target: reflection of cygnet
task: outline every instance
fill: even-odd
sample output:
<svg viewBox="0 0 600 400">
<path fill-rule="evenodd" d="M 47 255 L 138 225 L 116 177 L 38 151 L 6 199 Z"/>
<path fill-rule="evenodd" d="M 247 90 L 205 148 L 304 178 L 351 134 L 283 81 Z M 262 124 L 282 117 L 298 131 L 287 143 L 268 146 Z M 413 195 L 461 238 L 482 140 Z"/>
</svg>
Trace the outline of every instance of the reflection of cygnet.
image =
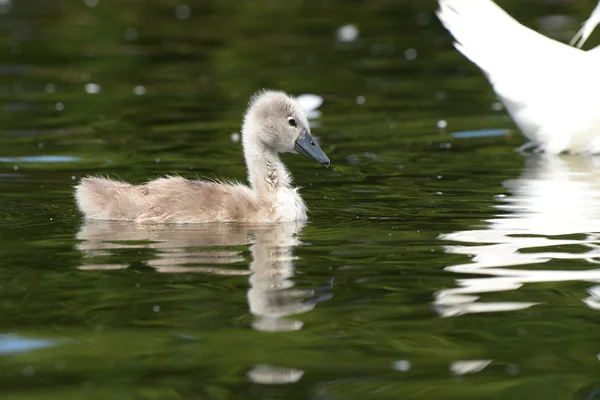
<svg viewBox="0 0 600 400">
<path fill-rule="evenodd" d="M 303 301 L 307 297 L 314 295 L 312 290 L 293 290 L 294 283 L 291 279 L 294 274 L 294 258 L 292 248 L 299 243 L 297 238 L 294 234 L 297 227 L 291 224 L 286 224 L 279 230 L 263 231 L 256 234 L 256 242 L 251 246 L 252 260 L 250 267 L 252 274 L 250 281 L 251 287 L 247 295 L 251 313 L 260 317 L 253 324 L 255 329 L 265 331 L 289 331 L 298 330 L 303 326 L 301 321 L 284 319 L 283 317 L 308 311 L 315 307 L 314 302 Z"/>
<path fill-rule="evenodd" d="M 214 264 L 229 264 L 242 262 L 245 260 L 240 251 L 212 249 L 219 246 L 226 247 L 249 244 L 249 233 L 247 227 L 224 224 L 187 225 L 179 226 L 143 226 L 124 222 L 102 221 L 86 221 L 79 230 L 76 238 L 82 241 L 75 246 L 84 253 L 84 258 L 90 262 L 77 268 L 84 270 L 103 270 L 127 268 L 128 264 L 116 263 L 97 263 L 98 259 L 116 256 L 117 251 L 121 249 L 147 249 L 156 250 L 151 259 L 145 262 L 159 272 L 174 273 L 200 272 L 224 275 L 248 275 L 250 271 L 223 267 L 215 267 Z M 203 251 L 203 247 L 211 248 Z"/>
<path fill-rule="evenodd" d="M 162 273 L 188 273 L 195 272 L 225 275 L 250 275 L 250 287 L 247 296 L 251 313 L 257 317 L 252 326 L 256 329 L 266 331 L 292 331 L 302 328 L 302 322 L 283 318 L 292 315 L 308 311 L 315 307 L 315 299 L 307 300 L 314 294 L 312 290 L 293 290 L 294 262 L 293 249 L 299 242 L 297 237 L 304 223 L 295 222 L 266 225 L 212 224 L 184 225 L 157 225 L 153 226 L 139 225 L 123 222 L 99 221 L 86 221 L 76 236 L 81 241 L 76 247 L 85 253 L 86 264 L 78 268 L 84 270 L 111 270 L 129 267 L 120 260 L 105 262 L 118 256 L 118 250 L 135 248 L 154 250 L 146 264 Z M 250 269 L 233 268 L 226 265 L 245 262 L 242 251 L 229 249 L 234 246 L 250 245 L 251 258 Z"/>
<path fill-rule="evenodd" d="M 187 225 L 161 225 L 151 226 L 109 221 L 86 221 L 76 236 L 81 242 L 75 246 L 83 252 L 86 264 L 78 267 L 83 270 L 103 270 L 127 268 L 117 256 L 121 249 L 148 249 L 152 258 L 146 261 L 147 265 L 165 273 L 190 273 L 195 272 L 224 275 L 250 275 L 250 287 L 247 297 L 251 313 L 256 316 L 253 327 L 258 330 L 271 332 L 278 331 L 282 332 L 299 330 L 303 322 L 283 317 L 312 310 L 319 299 L 306 299 L 314 294 L 312 290 L 293 290 L 294 263 L 293 246 L 300 244 L 297 237 L 304 224 L 297 222 L 263 225 L 211 224 Z M 257 384 L 282 384 L 298 382 L 305 371 L 285 367 L 257 364 L 248 373 L 248 378 Z M 229 267 L 225 264 L 238 264 L 245 261 L 242 251 L 228 249 L 232 247 L 250 245 L 251 260 L 249 269 Z M 111 258 L 116 258 L 115 262 L 105 262 Z"/>
<path fill-rule="evenodd" d="M 518 310 L 538 304 L 534 302 L 479 302 L 477 294 L 513 290 L 517 290 L 526 283 L 570 281 L 600 281 L 600 270 L 596 269 L 600 258 L 600 159 L 573 156 L 551 157 L 541 155 L 528 157 L 523 173 L 518 179 L 506 181 L 505 185 L 512 194 L 508 196 L 500 196 L 495 207 L 503 212 L 494 218 L 487 220 L 488 228 L 462 231 L 440 235 L 439 240 L 465 243 L 444 246 L 446 253 L 471 255 L 472 259 L 468 263 L 449 266 L 444 269 L 456 273 L 478 274 L 478 278 L 461 279 L 457 281 L 459 287 L 436 292 L 434 304 L 442 316 L 459 315 L 465 313 Z M 543 264 L 551 260 L 580 260 L 589 264 L 587 268 L 580 270 L 565 270 L 534 268 L 515 268 L 521 265 Z M 576 245 L 576 251 L 558 250 L 558 246 L 569 246 Z M 591 307 L 595 306 L 594 291 L 586 303 Z"/>
</svg>

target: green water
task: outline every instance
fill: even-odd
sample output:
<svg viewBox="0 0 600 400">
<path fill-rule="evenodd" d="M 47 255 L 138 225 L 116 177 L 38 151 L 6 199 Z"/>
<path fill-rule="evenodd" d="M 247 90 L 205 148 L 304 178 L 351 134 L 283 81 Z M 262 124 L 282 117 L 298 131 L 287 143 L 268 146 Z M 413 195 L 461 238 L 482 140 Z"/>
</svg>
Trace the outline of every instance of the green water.
<svg viewBox="0 0 600 400">
<path fill-rule="evenodd" d="M 514 152 L 525 141 L 501 109 L 483 75 L 452 48 L 450 38 L 433 16 L 435 1 L 273 1 L 198 0 L 194 1 L 23 0 L 0 4 L 0 326 L 0 395 L 12 399 L 600 399 L 600 269 L 600 160 L 565 157 L 551 159 Z M 311 211 L 308 224 L 271 227 L 222 225 L 140 227 L 106 222 L 84 223 L 72 200 L 73 184 L 89 173 L 139 182 L 163 174 L 246 178 L 240 144 L 233 141 L 249 96 L 262 87 L 283 89 L 293 94 L 316 93 L 325 99 L 312 129 L 333 164 L 328 170 L 293 154 L 284 157 Z M 549 25 L 537 16 L 568 15 L 573 19 L 550 33 L 567 39 L 595 6 L 591 0 L 567 7 L 514 0 L 499 2 L 536 30 Z M 360 28 L 357 40 L 347 43 L 336 40 L 336 29 L 348 23 Z M 494 129 L 501 134 L 462 139 L 451 134 Z"/>
</svg>

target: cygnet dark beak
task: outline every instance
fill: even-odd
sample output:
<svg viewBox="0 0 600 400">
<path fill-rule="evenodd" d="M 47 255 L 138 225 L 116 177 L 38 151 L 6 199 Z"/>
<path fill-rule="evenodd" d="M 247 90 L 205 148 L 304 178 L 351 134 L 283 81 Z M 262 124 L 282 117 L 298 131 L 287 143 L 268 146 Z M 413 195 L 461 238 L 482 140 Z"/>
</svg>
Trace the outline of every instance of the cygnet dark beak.
<svg viewBox="0 0 600 400">
<path fill-rule="evenodd" d="M 325 167 L 329 167 L 330 163 L 329 159 L 309 132 L 305 128 L 301 133 L 297 140 L 295 142 L 295 149 L 298 153 L 306 156 L 318 162 Z"/>
</svg>

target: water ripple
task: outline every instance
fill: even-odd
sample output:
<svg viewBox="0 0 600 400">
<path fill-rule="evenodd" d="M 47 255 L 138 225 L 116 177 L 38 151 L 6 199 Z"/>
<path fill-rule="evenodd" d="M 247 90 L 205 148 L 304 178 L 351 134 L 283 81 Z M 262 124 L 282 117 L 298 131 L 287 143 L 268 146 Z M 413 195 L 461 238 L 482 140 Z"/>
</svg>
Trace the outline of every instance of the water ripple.
<svg viewBox="0 0 600 400">
<path fill-rule="evenodd" d="M 486 276 L 478 278 L 458 279 L 456 288 L 441 290 L 435 294 L 434 308 L 444 317 L 462 314 L 525 309 L 541 303 L 533 301 L 498 302 L 480 302 L 480 294 L 516 290 L 527 284 L 533 283 L 575 281 L 600 282 L 600 269 L 596 268 L 600 260 L 600 159 L 593 158 L 532 156 L 528 159 L 520 178 L 505 181 L 504 185 L 510 192 L 511 196 L 498 196 L 495 207 L 500 211 L 496 217 L 486 221 L 487 227 L 483 229 L 459 231 L 440 235 L 439 239 L 448 242 L 459 242 L 463 244 L 443 246 L 447 253 L 469 255 L 473 258 L 467 263 L 448 266 L 444 270 L 461 274 L 476 274 Z M 599 308 L 600 292 L 595 286 L 589 290 L 590 297 L 581 300 L 592 308 Z M 556 262 L 561 262 L 561 269 L 553 268 Z M 573 261 L 578 261 L 577 268 L 570 268 Z M 554 262 L 543 269 L 539 265 Z"/>
</svg>

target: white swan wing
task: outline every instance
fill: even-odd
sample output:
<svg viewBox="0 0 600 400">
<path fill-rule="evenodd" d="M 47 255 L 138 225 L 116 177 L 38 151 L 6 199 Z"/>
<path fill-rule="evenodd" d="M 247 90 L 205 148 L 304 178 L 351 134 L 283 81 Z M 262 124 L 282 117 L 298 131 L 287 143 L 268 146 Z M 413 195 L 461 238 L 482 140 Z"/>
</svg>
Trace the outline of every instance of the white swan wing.
<svg viewBox="0 0 600 400">
<path fill-rule="evenodd" d="M 573 46 L 580 48 L 582 47 L 598 24 L 600 24 L 600 1 L 593 11 L 589 19 L 585 21 L 581 29 L 577 33 L 574 37 L 570 43 Z"/>
<path fill-rule="evenodd" d="M 439 0 L 438 18 L 454 37 L 457 49 L 484 71 L 494 89 L 523 133 L 550 152 L 559 152 L 569 148 L 573 139 L 570 133 L 588 132 L 589 124 L 597 124 L 600 130 L 600 101 L 600 85 L 596 83 L 600 67 L 600 57 L 546 37 L 520 24 L 491 0 Z"/>
</svg>

